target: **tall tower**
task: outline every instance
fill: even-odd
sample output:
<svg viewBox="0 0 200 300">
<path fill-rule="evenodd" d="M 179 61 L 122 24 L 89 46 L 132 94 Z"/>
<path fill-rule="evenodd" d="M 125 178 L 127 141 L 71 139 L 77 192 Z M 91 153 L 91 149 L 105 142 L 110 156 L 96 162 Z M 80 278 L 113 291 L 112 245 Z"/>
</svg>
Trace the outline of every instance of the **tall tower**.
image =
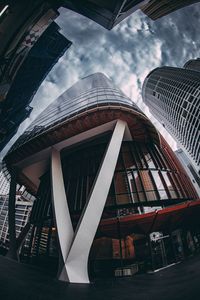
<svg viewBox="0 0 200 300">
<path fill-rule="evenodd" d="M 0 161 L 0 247 L 2 251 L 6 251 L 7 248 L 8 250 L 9 244 L 8 220 L 9 195 L 10 183 L 10 182 L 2 169 L 2 164 Z M 17 186 L 16 198 L 15 205 L 15 212 L 16 232 L 16 236 L 19 237 L 23 229 L 27 223 L 29 218 L 30 213 L 33 203 L 34 197 L 30 195 L 27 191 L 25 191 L 24 187 Z"/>
<path fill-rule="evenodd" d="M 16 59 L 15 64 L 13 63 L 10 68 L 10 76 L 13 80 L 8 92 L 4 101 L 0 102 L 0 151 L 4 148 L 9 141 L 16 132 L 19 126 L 30 114 L 33 109 L 29 105 L 43 80 L 47 75 L 58 60 L 71 45 L 71 42 L 68 40 L 59 32 L 60 28 L 54 21 L 41 36 L 30 50 L 22 62 Z M 31 38 L 29 38 L 30 42 Z"/>
<path fill-rule="evenodd" d="M 175 153 L 182 165 L 185 169 L 188 175 L 193 183 L 194 186 L 199 196 L 200 196 L 200 178 L 195 170 L 187 156 L 182 149 L 179 149 L 175 151 Z"/>
<path fill-rule="evenodd" d="M 131 0 L 133 1 L 128 0 L 124 1 L 120 0 L 111 1 L 99 0 L 86 1 L 86 0 L 79 1 L 61 1 L 63 6 L 89 18 L 106 28 L 106 29 L 111 30 L 115 26 L 142 6 L 149 2 L 149 0 Z"/>
<path fill-rule="evenodd" d="M 189 157 L 197 172 L 200 176 L 200 89 L 199 91 L 200 83 L 200 73 L 191 69 L 168 67 L 161 67 L 153 70 L 146 78 L 143 85 L 143 99 L 149 108 L 151 112 L 158 120 L 180 144 L 185 150 L 185 152 Z"/>
<path fill-rule="evenodd" d="M 58 257 L 60 252 L 60 263 L 59 278 L 66 281 L 85 283 L 89 282 L 88 262 L 102 265 L 102 258 L 111 261 L 112 265 L 106 263 L 106 268 L 116 268 L 123 259 L 125 268 L 127 259 L 135 259 L 134 255 L 133 235 L 138 234 L 136 244 L 139 238 L 144 251 L 142 258 L 143 260 L 148 242 L 150 232 L 161 231 L 167 233 L 181 225 L 187 215 L 183 210 L 190 211 L 190 204 L 194 207 L 200 205 L 199 201 L 195 201 L 198 197 L 189 179 L 172 150 L 159 134 L 151 122 L 135 104 L 113 84 L 111 80 L 101 73 L 97 73 L 81 79 L 45 109 L 18 140 L 4 159 L 8 169 L 11 174 L 11 187 L 17 181 L 26 186 L 27 190 L 36 195 L 30 218 L 32 228 L 29 252 L 29 256 L 36 258 L 48 257 L 50 259 Z M 12 242 L 13 248 L 9 247 L 9 253 L 14 253 L 15 232 L 12 232 Z M 175 217 L 177 211 L 180 216 L 178 223 Z M 9 221 L 13 230 L 13 216 Z M 136 249 L 137 254 L 142 252 Z"/>
<path fill-rule="evenodd" d="M 192 59 L 185 63 L 184 68 L 187 69 L 196 71 L 200 71 L 200 58 L 196 58 L 198 59 Z"/>
<path fill-rule="evenodd" d="M 148 3 L 143 6 L 142 6 L 141 10 L 149 17 L 153 20 L 155 20 L 168 14 L 179 9 L 192 4 L 199 2 L 198 0 L 164 0 L 166 1 L 158 0 L 150 0 Z"/>
<path fill-rule="evenodd" d="M 2 167 L 2 162 L 0 162 L 0 195 L 7 195 L 9 192 L 10 183 L 9 180 L 8 180 L 3 172 Z"/>
</svg>

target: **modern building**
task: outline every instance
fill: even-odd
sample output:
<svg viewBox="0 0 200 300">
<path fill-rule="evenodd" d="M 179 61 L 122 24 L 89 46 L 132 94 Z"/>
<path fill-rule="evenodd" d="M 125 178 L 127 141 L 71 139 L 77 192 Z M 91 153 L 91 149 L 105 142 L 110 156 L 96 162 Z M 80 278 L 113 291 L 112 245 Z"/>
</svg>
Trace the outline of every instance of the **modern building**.
<svg viewBox="0 0 200 300">
<path fill-rule="evenodd" d="M 188 157 L 184 152 L 182 149 L 179 149 L 175 151 L 175 153 L 181 163 L 185 169 L 193 184 L 199 196 L 200 196 L 200 177 L 197 173 L 195 169 L 188 158 Z"/>
<path fill-rule="evenodd" d="M 0 253 L 5 253 L 9 247 L 8 219 L 8 205 L 9 197 L 10 181 L 9 174 L 5 174 L 5 173 L 2 169 L 2 162 L 0 165 Z M 23 186 L 17 185 L 16 189 L 15 210 L 16 233 L 16 237 L 21 239 L 22 237 L 22 233 L 25 228 L 28 221 L 33 204 L 35 198 L 27 192 Z M 29 243 L 29 239 L 22 239 L 24 249 L 24 252 L 27 246 L 27 243 Z"/>
<path fill-rule="evenodd" d="M 146 78 L 143 85 L 143 99 L 147 106 L 149 107 L 150 111 L 157 119 L 169 132 L 173 136 L 180 146 L 188 156 L 198 175 L 200 175 L 200 92 L 199 88 L 200 84 L 200 73 L 190 69 L 170 67 L 160 67 L 162 68 L 157 68 L 150 72 Z"/>
<path fill-rule="evenodd" d="M 38 0 L 32 0 L 28 1 L 24 0 L 17 1 L 13 0 L 8 0 L 1 4 L 0 5 L 0 102 L 4 101 L 11 85 L 18 70 L 31 49 L 50 24 L 51 24 L 58 15 L 57 7 L 52 1 Z"/>
<path fill-rule="evenodd" d="M 107 29 L 111 29 L 127 17 L 147 3 L 150 1 L 148 0 L 124 0 L 126 1 L 118 0 L 114 1 L 98 0 L 86 1 L 88 0 L 81 1 L 75 0 L 77 1 L 67 1 L 63 0 L 61 6 L 62 6 L 72 10 L 89 18 L 101 25 Z"/>
<path fill-rule="evenodd" d="M 25 199 L 22 193 L 18 192 L 16 196 L 15 213 L 16 233 L 16 237 L 18 238 L 25 227 L 29 219 L 29 218 L 33 203 L 33 202 L 34 201 Z M 9 195 L 2 195 L 1 193 L 0 198 L 0 247 L 1 252 L 3 249 L 6 250 L 9 248 L 9 242 L 8 221 L 8 205 Z M 27 241 L 25 246 L 24 244 L 24 248 L 27 247 Z"/>
<path fill-rule="evenodd" d="M 159 268 L 181 260 L 198 249 L 200 244 L 199 219 L 200 202 L 191 182 L 174 153 L 143 112 L 104 75 L 98 72 L 80 80 L 45 109 L 11 148 L 4 161 L 11 176 L 11 183 L 9 199 L 10 210 L 9 228 L 10 240 L 9 257 L 16 258 L 17 242 L 13 210 L 16 182 L 25 185 L 28 191 L 36 196 L 30 218 L 30 243 L 26 256 L 32 261 L 46 264 L 46 268 L 54 267 L 62 281 L 87 283 L 96 276 L 124 276 Z"/>
<path fill-rule="evenodd" d="M 192 59 L 185 63 L 184 68 L 187 69 L 196 71 L 200 71 L 200 58 L 196 58 L 198 59 Z"/>
<path fill-rule="evenodd" d="M 158 0 L 151 0 L 140 9 L 145 13 L 145 14 L 153 20 L 155 20 L 166 15 L 170 13 L 186 6 L 194 4 L 200 2 L 197 0 L 164 0 L 166 1 Z"/>
<path fill-rule="evenodd" d="M 2 150 L 7 143 L 16 132 L 21 122 L 29 116 L 32 110 L 32 109 L 29 105 L 43 80 L 58 60 L 71 45 L 71 42 L 64 37 L 59 31 L 59 27 L 54 21 L 45 31 L 35 44 L 30 50 L 19 69 L 15 70 L 18 68 L 18 63 L 13 63 L 9 75 L 14 78 L 4 101 L 0 103 L 1 112 L 0 113 L 0 150 Z"/>
<path fill-rule="evenodd" d="M 79 1 L 57 0 L 59 1 L 45 0 L 34 0 L 27 1 L 23 0 L 19 1 L 10 0 L 0 3 L 0 112 L 0 151 L 4 148 L 7 143 L 17 131 L 18 127 L 30 114 L 32 109 L 29 104 L 33 96 L 37 89 L 35 89 L 31 96 L 26 94 L 28 87 L 30 95 L 32 90 L 27 84 L 26 91 L 21 99 L 18 101 L 19 97 L 18 92 L 21 92 L 24 85 L 20 85 L 18 81 L 25 83 L 20 76 L 24 71 L 25 65 L 27 65 L 26 57 L 32 57 L 28 54 L 32 48 L 43 35 L 48 26 L 54 21 L 59 14 L 57 9 L 63 7 L 70 9 L 91 19 L 110 30 L 117 24 L 123 20 L 132 13 L 141 8 L 148 15 L 153 18 L 154 10 L 157 12 L 154 14 L 161 16 L 181 7 L 187 5 L 194 3 L 199 1 L 170 1 L 163 3 L 163 1 L 137 0 L 132 1 L 130 0 L 104 1 L 106 0 Z M 32 86 L 35 88 L 37 84 L 41 83 L 41 75 L 40 78 Z M 49 73 L 44 71 L 42 79 Z M 20 91 L 15 91 L 15 86 L 19 87 Z M 54 63 L 61 57 L 58 55 Z"/>
<path fill-rule="evenodd" d="M 5 175 L 2 169 L 2 162 L 0 162 L 0 195 L 7 195 L 9 193 L 10 183 L 6 176 Z"/>
</svg>

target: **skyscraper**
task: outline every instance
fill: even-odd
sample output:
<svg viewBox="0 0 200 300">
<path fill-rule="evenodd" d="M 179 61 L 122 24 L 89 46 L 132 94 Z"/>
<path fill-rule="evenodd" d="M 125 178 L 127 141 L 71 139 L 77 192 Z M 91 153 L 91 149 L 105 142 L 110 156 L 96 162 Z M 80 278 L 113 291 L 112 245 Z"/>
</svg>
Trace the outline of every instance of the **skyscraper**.
<svg viewBox="0 0 200 300">
<path fill-rule="evenodd" d="M 192 59 L 185 63 L 184 68 L 187 69 L 193 70 L 196 71 L 200 71 L 200 58 L 196 58 L 198 59 Z"/>
<path fill-rule="evenodd" d="M 121 0 L 110 1 L 100 0 L 96 0 L 88 1 L 86 0 L 82 1 L 74 0 L 72 1 L 60 1 L 62 6 L 72 10 L 89 18 L 93 20 L 109 30 L 119 23 L 138 9 L 143 5 L 149 2 L 149 0 L 132 0 L 134 1 L 128 0 L 123 1 Z"/>
<path fill-rule="evenodd" d="M 19 54 L 17 59 L 13 62 L 9 70 L 9 74 L 10 78 L 14 77 L 13 81 L 4 101 L 0 103 L 0 152 L 16 132 L 19 126 L 31 113 L 32 109 L 29 105 L 43 80 L 58 60 L 71 45 L 71 42 L 64 37 L 59 31 L 59 26 L 53 22 L 46 30 L 30 50 L 23 62 L 19 67 L 21 55 Z"/>
<path fill-rule="evenodd" d="M 146 78 L 143 85 L 143 99 L 149 108 L 151 112 L 169 132 L 181 146 L 185 149 L 185 153 L 187 154 L 195 168 L 197 173 L 200 175 L 200 92 L 199 88 L 200 84 L 200 73 L 190 69 L 170 67 L 161 67 L 153 70 Z"/>
<path fill-rule="evenodd" d="M 199 196 L 200 196 L 200 177 L 195 170 L 187 156 L 182 149 L 179 149 L 175 151 L 175 153 L 178 158 L 182 164 L 190 178 Z"/>
<path fill-rule="evenodd" d="M 2 169 L 2 163 L 0 163 L 0 252 L 3 253 L 7 250 L 9 246 L 8 219 L 8 208 L 10 181 L 5 175 Z M 17 189 L 15 201 L 15 212 L 16 232 L 16 236 L 19 237 L 21 233 L 28 221 L 33 203 L 34 197 L 25 191 L 24 187 L 17 186 Z"/>
<path fill-rule="evenodd" d="M 22 194 L 22 192 L 18 192 L 16 196 L 15 211 L 16 232 L 16 237 L 18 238 L 28 221 L 32 207 L 33 203 L 33 201 L 29 199 L 29 200 L 25 198 Z M 3 249 L 8 249 L 9 247 L 9 243 L 8 212 L 8 203 L 9 195 L 0 195 L 0 248 Z"/>
<path fill-rule="evenodd" d="M 0 162 L 0 195 L 7 195 L 9 192 L 10 183 L 8 179 L 6 177 L 2 169 L 2 162 Z"/>
<path fill-rule="evenodd" d="M 168 14 L 179 9 L 192 4 L 199 2 L 199 0 L 164 0 L 166 1 L 160 0 L 151 0 L 140 9 L 145 13 L 145 14 L 153 20 L 155 20 Z"/>
<path fill-rule="evenodd" d="M 13 207 L 16 182 L 24 184 L 36 197 L 30 217 L 30 241 L 28 255 L 36 260 L 48 259 L 48 268 L 60 260 L 59 278 L 66 281 L 87 283 L 92 276 L 96 276 L 100 273 L 108 275 L 133 274 L 139 270 L 157 269 L 181 258 L 178 253 L 179 241 L 172 246 L 170 237 L 173 236 L 173 241 L 180 240 L 193 228 L 193 233 L 198 238 L 199 218 L 196 214 L 200 208 L 200 201 L 195 201 L 198 197 L 187 175 L 172 150 L 141 110 L 104 75 L 99 72 L 81 79 L 45 109 L 13 146 L 5 158 L 7 168 L 11 175 L 11 185 L 9 198 L 10 212 L 10 245 L 8 256 L 15 257 L 17 247 Z M 168 238 L 168 248 L 163 249 L 162 237 Z M 182 237 L 183 223 L 185 230 Z M 158 247 L 160 252 L 156 255 Z"/>
</svg>

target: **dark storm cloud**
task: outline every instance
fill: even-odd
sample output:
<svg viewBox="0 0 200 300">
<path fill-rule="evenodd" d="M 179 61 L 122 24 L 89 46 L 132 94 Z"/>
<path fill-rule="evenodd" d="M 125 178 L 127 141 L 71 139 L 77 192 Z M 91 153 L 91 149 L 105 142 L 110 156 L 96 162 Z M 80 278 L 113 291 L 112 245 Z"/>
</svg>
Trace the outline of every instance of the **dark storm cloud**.
<svg viewBox="0 0 200 300">
<path fill-rule="evenodd" d="M 180 10 L 160 19 L 155 22 L 151 20 L 140 11 L 133 14 L 115 27 L 113 30 L 109 31 L 92 21 L 71 11 L 65 9 L 61 9 L 60 16 L 57 21 L 61 28 L 63 34 L 74 43 L 54 67 L 43 83 L 33 100 L 32 105 L 34 108 L 29 119 L 28 119 L 21 125 L 16 137 L 11 141 L 13 142 L 38 114 L 52 101 L 73 84 L 80 78 L 96 72 L 102 72 L 109 76 L 116 84 L 120 88 L 137 103 L 140 108 L 147 113 L 147 114 L 158 127 L 170 143 L 170 137 L 150 115 L 141 98 L 141 89 L 144 78 L 151 70 L 162 65 L 181 66 L 188 60 L 200 56 L 199 52 L 200 44 L 199 38 L 200 18 L 200 4 L 196 4 Z"/>
</svg>

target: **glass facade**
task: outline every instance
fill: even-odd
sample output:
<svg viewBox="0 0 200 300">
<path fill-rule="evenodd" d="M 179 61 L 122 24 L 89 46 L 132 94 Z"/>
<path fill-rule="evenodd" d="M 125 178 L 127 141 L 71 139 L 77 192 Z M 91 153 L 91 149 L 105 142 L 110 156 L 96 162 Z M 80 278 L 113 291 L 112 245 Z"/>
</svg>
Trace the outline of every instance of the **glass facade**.
<svg viewBox="0 0 200 300">
<path fill-rule="evenodd" d="M 18 195 L 16 196 L 15 215 L 16 233 L 16 237 L 19 237 L 20 234 L 23 229 L 27 223 L 29 218 L 33 203 L 33 201 L 27 199 L 23 196 L 22 195 Z M 8 203 L 9 199 L 8 195 L 0 195 L 0 248 L 8 248 L 9 244 L 9 239 L 8 220 Z"/>
<path fill-rule="evenodd" d="M 105 270 L 108 275 L 120 274 L 120 268 L 127 268 L 132 264 L 132 272 L 144 271 L 152 267 L 157 268 L 175 261 L 172 239 L 176 239 L 172 230 L 169 236 L 168 227 L 163 231 L 167 233 L 167 238 L 162 239 L 165 233 L 160 233 L 159 239 L 154 241 L 145 230 L 139 229 L 131 223 L 127 226 L 124 222 L 125 218 L 141 216 L 174 204 L 192 200 L 190 190 L 181 186 L 182 179 L 184 175 L 172 164 L 168 162 L 172 160 L 164 148 L 159 147 L 152 143 L 140 143 L 133 141 L 129 142 L 123 142 L 110 189 L 98 229 L 91 249 L 89 262 L 90 276 L 103 276 Z M 84 208 L 93 185 L 111 134 L 107 134 L 102 137 L 77 147 L 73 147 L 69 150 L 63 150 L 61 154 L 62 162 L 62 168 L 67 199 L 74 229 L 75 231 L 80 215 Z M 50 182 L 50 172 L 46 172 L 41 178 L 41 182 L 31 215 L 32 228 L 29 249 L 21 253 L 35 262 L 43 258 L 43 263 L 52 264 L 52 268 L 56 268 L 58 261 L 58 253 L 57 234 L 53 218 Z"/>
<path fill-rule="evenodd" d="M 144 0 L 127 0 L 123 3 L 119 0 L 112 1 L 100 0 L 96 0 L 88 1 L 83 0 L 77 5 L 72 1 L 64 1 L 63 6 L 87 17 L 106 28 L 107 29 L 112 29 L 115 25 L 119 23 L 127 17 L 136 10 L 139 9 Z"/>
<path fill-rule="evenodd" d="M 149 17 L 153 20 L 155 20 L 168 14 L 170 14 L 170 13 L 186 6 L 189 5 L 199 2 L 198 0 L 180 0 L 182 1 L 176 0 L 167 0 L 163 1 L 157 0 L 153 0 L 149 1 L 141 7 L 141 10 Z"/>
<path fill-rule="evenodd" d="M 88 264 L 90 276 L 101 276 L 102 273 L 119 276 L 124 274 L 130 274 L 167 264 L 175 260 L 172 240 L 173 230 L 180 230 L 187 225 L 186 231 L 191 227 L 190 223 L 184 223 L 185 210 L 189 205 L 191 200 L 195 200 L 197 196 L 186 174 L 169 146 L 157 132 L 151 123 L 132 101 L 119 91 L 107 77 L 101 73 L 97 73 L 82 79 L 57 99 L 36 119 L 22 136 L 15 144 L 4 160 L 9 171 L 13 166 L 18 165 L 18 178 L 20 183 L 25 182 L 26 187 L 33 190 L 37 193 L 30 218 L 31 227 L 29 232 L 30 242 L 28 247 L 22 247 L 21 256 L 41 265 L 52 268 L 57 272 L 60 252 L 58 241 L 59 236 L 56 225 L 60 214 L 56 210 L 54 215 L 52 201 L 60 201 L 60 209 L 66 205 L 64 191 L 62 197 L 59 195 L 52 199 L 52 184 L 56 191 L 58 183 L 65 192 L 74 231 L 86 208 L 95 183 L 99 180 L 99 173 L 104 156 L 111 152 L 110 144 L 118 162 L 109 170 L 114 172 L 112 180 L 105 195 L 106 184 L 102 177 L 102 200 L 105 206 L 101 208 L 102 215 L 98 226 L 93 234 L 96 232 L 90 252 Z M 123 125 L 124 135 L 119 154 L 114 151 L 113 137 L 119 124 Z M 56 183 L 52 179 L 56 176 L 54 166 L 60 166 L 60 160 L 62 171 L 60 175 L 64 182 L 64 187 L 61 180 Z M 195 230 L 199 225 L 199 218 L 191 217 Z M 53 146 L 59 158 L 55 161 Z M 106 170 L 110 168 L 109 162 L 106 158 L 106 166 Z M 102 201 L 100 196 L 98 191 L 98 201 Z M 195 215 L 191 205 L 191 215 Z"/>
<path fill-rule="evenodd" d="M 10 151 L 13 151 L 27 142 L 40 134 L 48 133 L 52 128 L 57 126 L 76 116 L 95 108 L 97 109 L 104 106 L 108 107 L 111 106 L 115 106 L 119 107 L 121 106 L 129 108 L 136 112 L 142 113 L 139 108 L 135 105 L 131 99 L 130 99 L 119 90 L 113 86 L 113 84 L 104 74 L 97 73 L 90 76 L 86 77 L 81 80 L 65 92 L 59 97 L 42 112 L 31 124 L 24 133 L 17 141 L 13 146 Z"/>
<path fill-rule="evenodd" d="M 124 142 L 119 156 L 112 184 L 110 190 L 106 206 L 121 206 L 134 204 L 134 207 L 141 207 L 142 211 L 144 206 L 151 202 L 153 206 L 158 205 L 165 206 L 165 201 L 176 199 L 178 200 L 183 199 L 190 198 L 189 194 L 184 194 L 180 183 L 181 177 L 176 170 L 172 169 L 169 165 L 163 154 L 161 149 L 155 145 L 151 144 L 147 144 L 130 142 Z M 68 201 L 71 212 L 77 212 L 83 209 L 91 189 L 107 144 L 103 143 L 93 146 L 89 145 L 84 149 L 74 151 L 70 154 L 63 155 L 62 162 L 64 178 L 65 178 L 65 187 Z"/>
<path fill-rule="evenodd" d="M 200 83 L 199 72 L 189 69 L 185 69 L 169 67 L 162 67 L 154 70 L 149 74 L 145 80 L 143 87 L 143 99 L 150 109 L 151 112 L 184 148 L 187 154 L 191 159 L 198 173 L 199 172 L 200 158 L 200 145 L 199 141 L 200 137 L 200 106 L 199 108 L 200 100 Z"/>
<path fill-rule="evenodd" d="M 71 42 L 66 39 L 63 35 L 59 33 L 59 26 L 53 22 L 45 31 L 30 50 L 20 67 L 19 70 L 15 70 L 21 65 L 19 61 L 16 62 L 16 68 L 12 63 L 12 67 L 9 73 L 9 79 L 15 75 L 14 79 L 6 97 L 6 101 L 0 103 L 1 112 L 0 123 L 1 128 L 0 139 L 0 149 L 2 149 L 15 133 L 18 127 L 22 122 L 26 118 L 30 115 L 32 109 L 29 105 L 41 83 L 58 60 L 71 45 Z M 22 60 L 23 55 L 15 55 Z"/>
</svg>

